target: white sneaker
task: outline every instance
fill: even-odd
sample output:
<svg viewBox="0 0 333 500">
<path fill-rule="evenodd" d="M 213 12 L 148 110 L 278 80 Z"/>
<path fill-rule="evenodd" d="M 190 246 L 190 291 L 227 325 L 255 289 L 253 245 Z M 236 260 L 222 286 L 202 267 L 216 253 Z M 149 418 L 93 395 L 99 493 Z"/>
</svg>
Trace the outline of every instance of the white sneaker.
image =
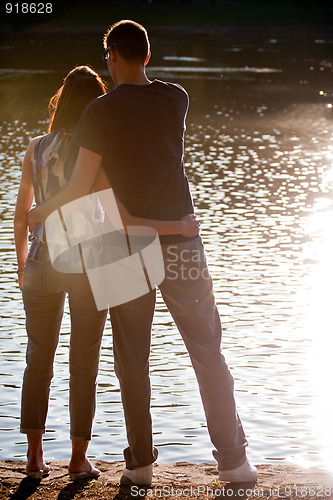
<svg viewBox="0 0 333 500">
<path fill-rule="evenodd" d="M 236 483 L 241 482 L 253 482 L 257 480 L 258 476 L 258 472 L 256 468 L 250 464 L 247 459 L 242 465 L 237 468 L 231 470 L 219 471 L 219 480 L 224 481 Z"/>
<path fill-rule="evenodd" d="M 132 470 L 130 470 L 126 468 L 123 470 L 123 476 L 130 480 L 133 484 L 140 485 L 149 485 L 152 483 L 153 473 L 153 464 L 152 464 L 145 466 L 136 468 Z"/>
</svg>

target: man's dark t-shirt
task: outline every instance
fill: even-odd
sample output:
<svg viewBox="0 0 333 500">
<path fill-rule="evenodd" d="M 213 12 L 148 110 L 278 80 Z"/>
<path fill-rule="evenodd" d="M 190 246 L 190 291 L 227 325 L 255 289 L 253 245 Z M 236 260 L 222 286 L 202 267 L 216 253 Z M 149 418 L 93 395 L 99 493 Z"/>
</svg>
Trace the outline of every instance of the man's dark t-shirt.
<svg viewBox="0 0 333 500">
<path fill-rule="evenodd" d="M 85 109 L 74 135 L 74 140 L 77 144 L 102 156 L 102 164 L 115 192 L 130 213 L 135 216 L 161 220 L 179 220 L 186 214 L 194 212 L 187 179 L 183 165 L 183 147 L 185 122 L 188 106 L 188 97 L 186 91 L 179 85 L 155 80 L 147 85 L 139 85 L 121 84 L 108 93 L 92 101 Z M 180 241 L 186 238 L 179 235 L 161 237 L 164 242 Z"/>
</svg>

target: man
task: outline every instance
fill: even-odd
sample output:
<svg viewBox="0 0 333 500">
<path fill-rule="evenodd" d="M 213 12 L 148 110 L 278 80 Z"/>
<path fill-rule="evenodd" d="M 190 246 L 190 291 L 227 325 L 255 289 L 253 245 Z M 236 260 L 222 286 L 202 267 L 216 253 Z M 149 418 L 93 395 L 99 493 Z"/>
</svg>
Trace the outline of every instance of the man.
<svg viewBox="0 0 333 500">
<path fill-rule="evenodd" d="M 147 78 L 145 68 L 150 56 L 147 32 L 140 24 L 125 20 L 113 25 L 104 36 L 104 58 L 116 88 L 88 105 L 75 132 L 74 140 L 81 147 L 70 183 L 57 199 L 38 208 L 31 220 L 43 219 L 60 205 L 88 193 L 101 165 L 118 197 L 132 215 L 163 220 L 181 219 L 186 213 L 193 213 L 193 205 L 183 165 L 183 139 L 189 98 L 181 86 Z M 233 380 L 220 349 L 221 337 L 221 325 L 213 294 L 212 281 L 208 271 L 203 246 L 199 236 L 191 239 L 174 235 L 160 237 L 164 257 L 166 277 L 159 287 L 166 305 L 171 313 L 187 347 L 198 381 L 210 436 L 215 449 L 213 453 L 217 460 L 220 480 L 236 482 L 257 480 L 257 471 L 246 459 L 245 449 L 247 442 L 236 410 L 233 392 Z M 110 309 L 114 342 L 115 369 L 120 383 L 129 446 L 124 451 L 126 466 L 122 474 L 135 484 L 150 484 L 152 479 L 153 463 L 157 457 L 157 450 L 153 446 L 150 410 L 150 390 L 149 367 L 150 340 L 155 302 L 155 289 L 139 298 Z"/>
</svg>

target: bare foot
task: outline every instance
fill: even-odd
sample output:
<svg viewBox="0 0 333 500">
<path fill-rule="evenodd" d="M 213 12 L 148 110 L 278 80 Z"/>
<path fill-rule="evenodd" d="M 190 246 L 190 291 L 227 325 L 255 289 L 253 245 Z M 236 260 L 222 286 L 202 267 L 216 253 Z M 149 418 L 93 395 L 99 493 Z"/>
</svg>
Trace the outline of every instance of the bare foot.
<svg viewBox="0 0 333 500">
<path fill-rule="evenodd" d="M 51 470 L 49 466 L 43 461 L 37 460 L 38 459 L 34 460 L 29 460 L 26 467 L 26 473 L 29 475 L 33 476 L 35 475 L 36 477 L 39 476 L 41 477 L 49 475 Z"/>
<path fill-rule="evenodd" d="M 72 480 L 77 480 L 89 478 L 98 478 L 102 472 L 92 466 L 87 457 L 86 454 L 89 442 L 89 440 L 83 441 L 78 441 L 72 440 L 72 453 L 71 458 L 68 469 L 70 476 Z"/>
<path fill-rule="evenodd" d="M 97 479 L 101 473 L 101 471 L 94 467 L 92 465 L 89 461 L 87 457 L 83 458 L 85 459 L 78 459 L 72 458 L 69 463 L 68 470 L 70 474 L 81 473 L 86 473 L 90 475 L 92 477 L 96 477 Z"/>
<path fill-rule="evenodd" d="M 47 476 L 50 472 L 50 466 L 46 465 L 43 457 L 43 451 L 42 434 L 32 434 L 28 433 L 27 436 L 28 442 L 27 459 L 26 472 L 30 475 L 36 477 L 40 477 Z M 30 473 L 35 473 L 34 475 Z"/>
</svg>

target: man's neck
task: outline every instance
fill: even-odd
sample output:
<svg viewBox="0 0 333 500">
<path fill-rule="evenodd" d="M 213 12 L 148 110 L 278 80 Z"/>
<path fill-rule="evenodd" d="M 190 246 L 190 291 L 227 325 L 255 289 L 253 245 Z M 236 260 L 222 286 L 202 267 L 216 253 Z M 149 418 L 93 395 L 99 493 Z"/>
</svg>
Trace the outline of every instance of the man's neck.
<svg viewBox="0 0 333 500">
<path fill-rule="evenodd" d="M 116 86 L 123 84 L 136 85 L 140 86 L 149 84 L 152 82 L 147 78 L 145 79 L 140 79 L 142 80 L 134 79 L 125 79 L 117 80 Z"/>
<path fill-rule="evenodd" d="M 140 69 L 133 68 L 127 69 L 117 72 L 115 76 L 115 87 L 122 84 L 141 85 L 147 85 L 151 83 L 146 74 L 144 69 L 140 68 Z"/>
</svg>

